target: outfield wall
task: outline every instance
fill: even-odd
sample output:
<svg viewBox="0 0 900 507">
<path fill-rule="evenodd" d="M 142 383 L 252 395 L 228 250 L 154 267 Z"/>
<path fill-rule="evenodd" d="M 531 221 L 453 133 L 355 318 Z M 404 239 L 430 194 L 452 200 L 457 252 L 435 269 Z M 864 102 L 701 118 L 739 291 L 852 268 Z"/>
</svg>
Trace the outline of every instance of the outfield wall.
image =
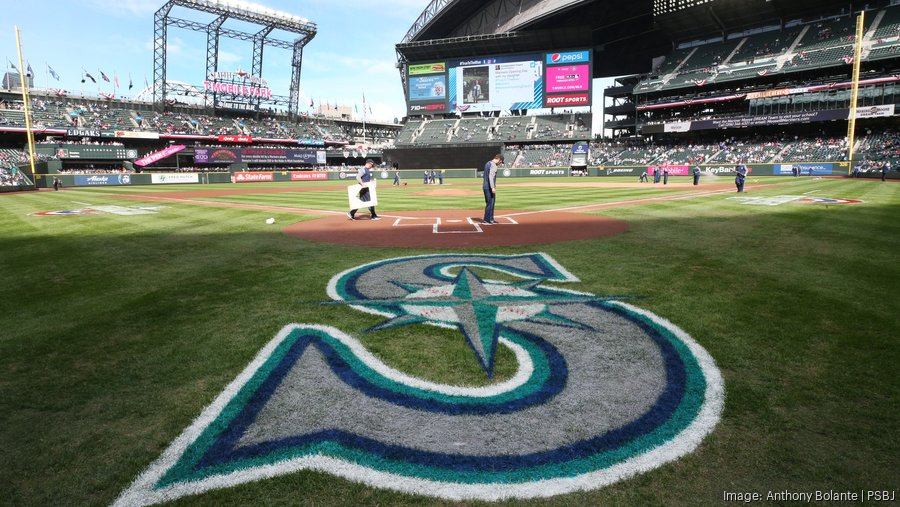
<svg viewBox="0 0 900 507">
<path fill-rule="evenodd" d="M 53 178 L 59 177 L 64 187 L 107 186 L 126 186 L 192 184 L 321 181 L 353 181 L 357 172 L 354 167 L 341 171 L 254 171 L 211 173 L 128 173 L 71 175 L 67 174 L 36 174 L 36 186 L 42 188 L 52 187 Z M 748 164 L 751 176 L 792 176 L 791 168 L 799 168 L 801 176 L 847 176 L 849 165 L 845 162 L 806 162 L 791 164 L 774 164 L 770 163 Z M 557 177 L 570 177 L 570 169 L 566 167 L 546 168 L 501 168 L 498 172 L 498 178 Z M 644 172 L 651 174 L 662 166 L 611 166 L 589 167 L 587 176 L 622 176 L 638 178 Z M 735 164 L 704 164 L 700 165 L 669 165 L 671 175 L 690 174 L 694 167 L 699 167 L 703 175 L 735 176 Z M 483 171 L 472 169 L 435 169 L 436 176 L 442 172 L 445 179 L 480 179 Z M 423 183 L 426 171 L 412 169 L 400 170 L 401 181 L 408 183 Z M 376 168 L 373 172 L 376 178 L 387 183 L 392 183 L 395 171 L 385 168 Z M 887 177 L 891 179 L 900 179 L 900 173 L 893 171 Z M 880 178 L 880 174 L 865 174 L 861 177 Z"/>
<path fill-rule="evenodd" d="M 849 164 L 845 162 L 803 162 L 801 163 L 768 163 L 746 164 L 751 176 L 793 176 L 792 169 L 798 168 L 801 176 L 844 176 L 849 174 Z M 704 175 L 734 176 L 736 164 L 705 164 L 695 165 L 681 164 L 668 166 L 672 175 L 691 174 L 695 167 L 699 167 Z M 598 171 L 600 176 L 630 176 L 639 177 L 644 171 L 651 175 L 658 166 L 599 166 Z"/>
<path fill-rule="evenodd" d="M 322 181 L 334 180 L 353 181 L 358 171 L 354 168 L 342 171 L 247 171 L 212 173 L 122 173 L 100 174 L 38 174 L 36 184 L 40 188 L 51 188 L 54 178 L 59 178 L 64 187 L 115 186 L 170 185 L 179 184 L 248 183 L 271 182 Z M 542 177 L 569 177 L 569 168 L 518 168 L 516 169 L 500 169 L 497 176 L 501 178 Z M 435 169 L 436 181 L 438 173 L 442 173 L 445 179 L 481 179 L 481 172 L 474 169 Z M 426 172 L 422 170 L 400 170 L 401 181 L 408 183 L 422 183 Z M 379 168 L 372 171 L 377 179 L 389 183 L 393 183 L 394 171 Z M 598 176 L 597 168 L 589 168 L 589 175 Z"/>
</svg>

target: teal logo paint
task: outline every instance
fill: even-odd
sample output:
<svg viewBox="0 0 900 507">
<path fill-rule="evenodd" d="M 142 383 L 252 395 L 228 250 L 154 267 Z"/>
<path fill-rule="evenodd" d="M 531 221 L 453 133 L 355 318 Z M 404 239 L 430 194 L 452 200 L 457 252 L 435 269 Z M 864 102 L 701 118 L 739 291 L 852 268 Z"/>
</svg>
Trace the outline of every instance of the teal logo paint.
<svg viewBox="0 0 900 507">
<path fill-rule="evenodd" d="M 427 325 L 453 329 L 467 345 L 467 357 L 447 359 L 473 361 L 483 370 L 488 385 L 477 387 L 441 384 L 408 375 L 382 362 L 352 336 L 330 326 L 293 324 L 284 327 L 183 433 L 117 499 L 115 505 L 148 505 L 184 496 L 302 470 L 318 470 L 375 487 L 442 498 L 493 500 L 550 496 L 600 487 L 652 469 L 693 451 L 718 422 L 724 401 L 722 378 L 712 358 L 693 339 L 670 322 L 625 302 L 626 297 L 593 295 L 561 287 L 579 280 L 545 253 L 517 255 L 447 254 L 386 259 L 350 269 L 333 277 L 326 290 L 331 303 L 383 317 L 371 331 Z M 497 350 L 506 348 L 517 363 L 512 377 L 494 380 Z"/>
</svg>

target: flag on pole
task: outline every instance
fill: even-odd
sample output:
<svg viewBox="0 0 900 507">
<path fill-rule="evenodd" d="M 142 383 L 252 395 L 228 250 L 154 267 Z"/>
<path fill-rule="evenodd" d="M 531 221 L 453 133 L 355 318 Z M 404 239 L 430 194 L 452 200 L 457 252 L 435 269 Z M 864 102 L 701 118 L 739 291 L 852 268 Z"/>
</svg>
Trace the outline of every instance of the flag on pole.
<svg viewBox="0 0 900 507">
<path fill-rule="evenodd" d="M 118 88 L 119 86 L 119 82 L 118 78 L 117 73 L 114 72 L 114 84 L 115 88 Z"/>
<path fill-rule="evenodd" d="M 310 103 L 309 106 L 310 108 L 314 108 L 314 103 L 313 99 L 310 99 Z"/>
<path fill-rule="evenodd" d="M 148 81 L 146 75 L 145 76 L 144 82 L 145 86 L 145 89 L 149 87 Z"/>
<path fill-rule="evenodd" d="M 49 64 L 47 66 L 50 74 L 55 80 L 59 81 L 60 79 L 59 75 L 55 72 L 55 70 L 50 67 Z"/>
<path fill-rule="evenodd" d="M 89 73 L 86 71 L 84 71 L 84 75 L 82 79 L 82 83 L 84 83 L 85 82 L 84 77 L 86 77 L 90 79 L 93 83 L 96 83 L 96 79 Z"/>
<path fill-rule="evenodd" d="M 101 77 L 104 81 L 109 82 L 110 82 L 110 80 L 106 74 L 101 70 L 99 70 Z"/>
<path fill-rule="evenodd" d="M 27 65 L 26 78 L 33 78 L 34 74 L 33 70 L 29 62 Z"/>
<path fill-rule="evenodd" d="M 12 69 L 16 70 L 16 72 L 19 72 L 19 70 L 12 62 L 8 60 L 8 62 Z"/>
<path fill-rule="evenodd" d="M 131 75 L 129 73 L 129 85 L 128 90 L 130 91 L 133 87 L 133 83 Z"/>
</svg>

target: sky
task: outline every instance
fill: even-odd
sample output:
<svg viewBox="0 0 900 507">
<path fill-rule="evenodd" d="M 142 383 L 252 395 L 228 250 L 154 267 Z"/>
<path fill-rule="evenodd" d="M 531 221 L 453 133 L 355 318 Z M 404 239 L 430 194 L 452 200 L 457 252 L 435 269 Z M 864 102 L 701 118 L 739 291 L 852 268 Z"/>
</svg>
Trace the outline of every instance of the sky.
<svg viewBox="0 0 900 507">
<path fill-rule="evenodd" d="M 153 16 L 166 0 L 33 0 L 3 2 L 4 26 L 0 24 L 0 56 L 19 67 L 14 26 L 19 26 L 24 58 L 35 72 L 35 86 L 61 88 L 75 94 L 96 95 L 100 92 L 133 97 L 153 78 Z M 300 85 L 301 89 L 300 112 L 309 111 L 309 102 L 345 105 L 357 109 L 361 120 L 363 95 L 372 112 L 367 119 L 391 122 L 405 116 L 405 102 L 394 48 L 428 4 L 430 0 L 255 0 L 256 4 L 305 18 L 317 25 L 317 36 L 303 49 Z M 170 26 L 168 32 L 168 79 L 201 86 L 205 78 L 206 34 Z M 263 76 L 275 95 L 289 95 L 291 73 L 291 51 L 267 46 L 264 53 Z M 219 71 L 251 70 L 252 65 L 252 43 L 221 37 Z M 170 15 L 203 23 L 212 21 L 212 15 L 174 7 Z M 231 20 L 223 27 L 248 32 L 256 32 L 258 27 Z M 594 80 L 594 103 L 599 105 L 607 81 Z M 81 83 L 83 69 L 97 79 L 98 83 Z M 101 70 L 112 80 L 118 77 L 119 89 L 101 80 Z M 275 31 L 271 36 L 293 41 L 295 34 Z M 595 125 L 600 118 L 599 107 L 595 107 Z M 48 66 L 60 77 L 58 81 L 50 75 Z"/>
</svg>

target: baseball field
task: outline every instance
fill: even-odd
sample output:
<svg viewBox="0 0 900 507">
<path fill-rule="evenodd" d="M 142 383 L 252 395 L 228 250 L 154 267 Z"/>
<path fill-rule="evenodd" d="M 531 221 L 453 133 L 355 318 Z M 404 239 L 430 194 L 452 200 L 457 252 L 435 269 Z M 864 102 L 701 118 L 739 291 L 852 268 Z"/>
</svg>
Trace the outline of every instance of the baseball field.
<svg viewBox="0 0 900 507">
<path fill-rule="evenodd" d="M 698 188 L 678 176 L 665 186 L 612 178 L 501 179 L 498 183 L 496 226 L 478 226 L 483 201 L 479 180 L 449 180 L 442 186 L 380 184 L 377 221 L 348 221 L 345 182 L 320 182 L 82 188 L 0 195 L 0 505 L 270 505 L 655 505 L 790 504 L 806 496 L 852 504 L 900 491 L 900 310 L 900 184 L 869 179 L 752 177 L 744 194 L 736 194 L 729 178 L 705 178 Z M 499 393 L 521 376 L 529 346 L 531 375 L 546 374 L 545 383 L 516 405 L 465 408 L 469 391 Z M 673 346 L 630 349 L 629 336 L 598 310 L 616 313 L 651 335 L 672 336 Z M 699 423 L 704 429 L 666 458 L 609 475 L 598 475 L 676 441 Z M 581 432 L 600 418 L 611 429 L 581 462 L 569 461 L 588 439 Z M 654 444 L 615 430 L 655 416 Z M 528 257 L 551 271 L 531 276 L 492 264 Z M 550 420 L 569 421 L 549 429 L 518 412 L 525 406 L 535 413 L 552 405 Z M 662 399 L 684 391 L 668 416 L 642 398 Z M 308 350 L 291 345 L 290 323 L 306 328 Z M 647 374 L 670 359 L 666 347 L 681 355 L 687 374 L 669 367 Z M 414 261 L 425 267 L 405 282 L 389 279 Z M 679 415 L 691 397 L 707 419 Z M 456 431 L 455 416 L 483 433 Z M 455 305 L 464 299 L 474 311 L 468 321 Z M 702 366 L 696 380 L 689 376 L 693 360 Z M 428 285 L 423 273 L 445 282 Z M 634 443 L 628 456 L 612 455 Z M 666 424 L 683 424 L 665 436 Z M 417 424 L 425 411 L 433 422 Z"/>
</svg>

